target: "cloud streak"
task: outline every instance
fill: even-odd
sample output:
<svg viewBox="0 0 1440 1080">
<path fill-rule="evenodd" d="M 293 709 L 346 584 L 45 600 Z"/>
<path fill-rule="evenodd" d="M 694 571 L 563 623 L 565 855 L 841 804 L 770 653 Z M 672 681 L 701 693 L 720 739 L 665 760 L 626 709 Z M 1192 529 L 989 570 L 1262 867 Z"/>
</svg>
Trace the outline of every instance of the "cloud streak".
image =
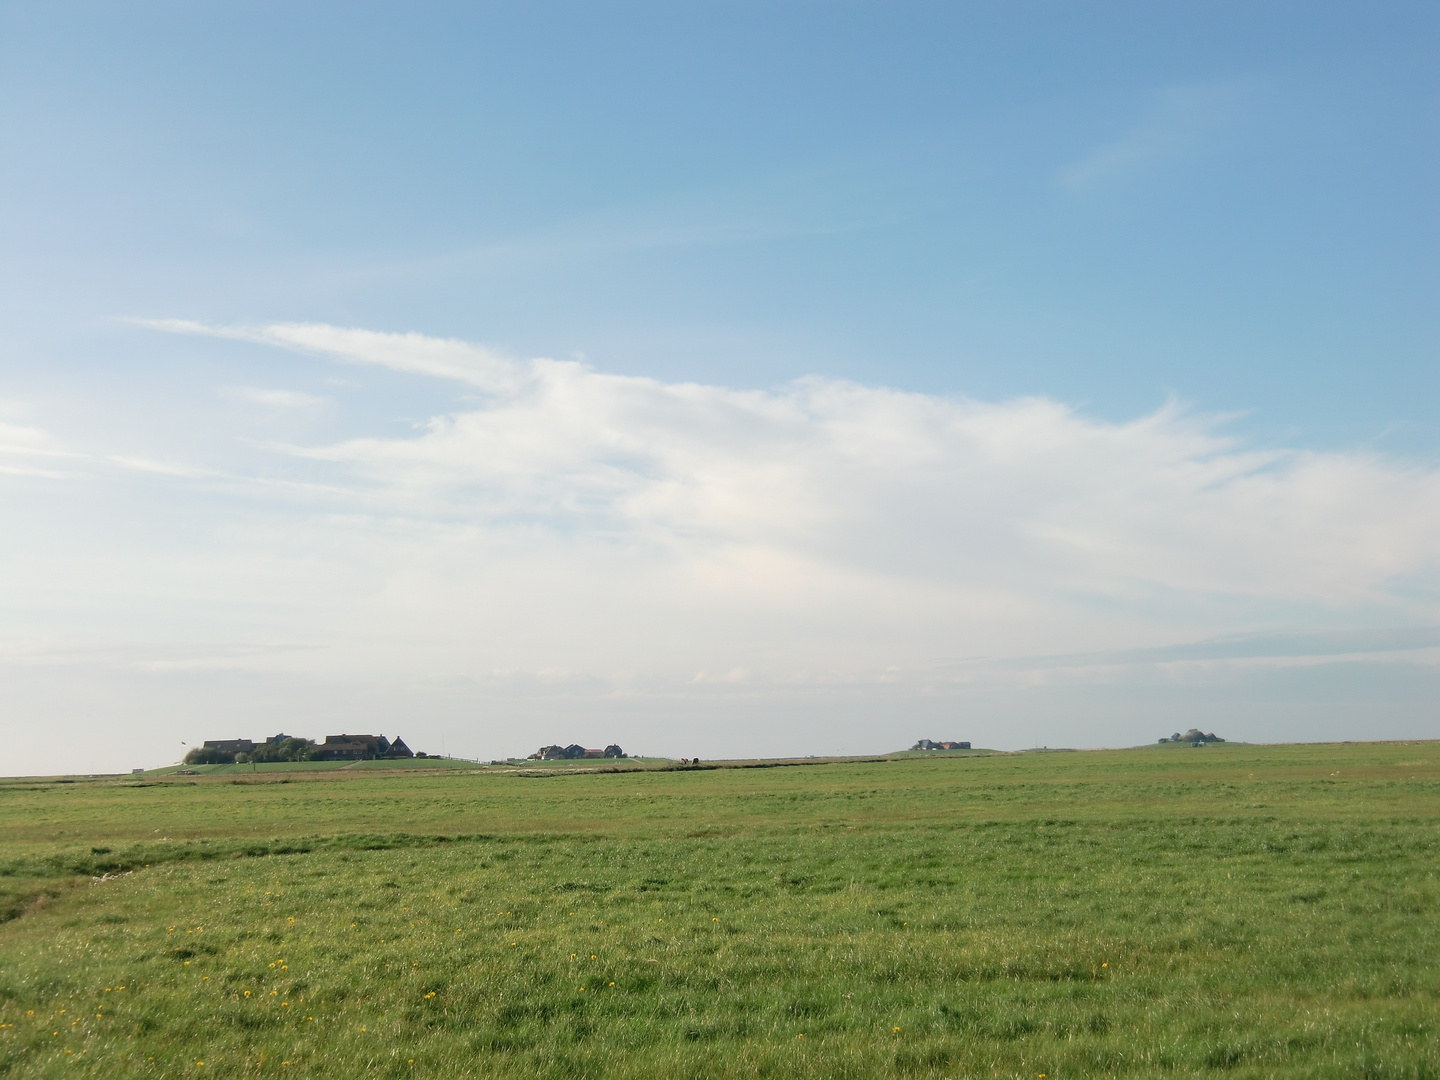
<svg viewBox="0 0 1440 1080">
<path fill-rule="evenodd" d="M 1206 152 L 1220 145 L 1227 130 L 1232 128 L 1247 102 L 1255 96 L 1253 84 L 1236 81 L 1165 88 L 1156 94 L 1146 116 L 1121 135 L 1097 146 L 1058 171 L 1059 185 L 1076 193 L 1097 189 Z"/>
<path fill-rule="evenodd" d="M 170 333 L 196 335 L 256 343 L 327 356 L 353 363 L 377 365 L 404 372 L 458 380 L 484 390 L 504 390 L 512 387 L 516 374 L 515 365 L 486 348 L 451 339 L 436 339 L 417 334 L 388 334 L 316 324 L 277 323 L 260 326 L 220 326 L 175 319 L 132 319 L 133 324 Z"/>
</svg>

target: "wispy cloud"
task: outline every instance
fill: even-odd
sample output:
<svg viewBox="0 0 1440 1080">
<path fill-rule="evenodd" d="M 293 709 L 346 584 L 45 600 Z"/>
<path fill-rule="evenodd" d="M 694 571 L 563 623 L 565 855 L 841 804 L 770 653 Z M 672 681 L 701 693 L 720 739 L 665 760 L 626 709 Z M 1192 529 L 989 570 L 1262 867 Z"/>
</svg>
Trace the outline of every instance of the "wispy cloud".
<svg viewBox="0 0 1440 1080">
<path fill-rule="evenodd" d="M 160 462 L 146 458 L 129 455 L 109 455 L 106 460 L 112 464 L 131 471 L 169 477 L 193 479 L 217 477 L 221 475 L 211 470 L 173 462 Z"/>
<path fill-rule="evenodd" d="M 517 372 L 516 365 L 485 348 L 456 340 L 431 338 L 418 334 L 389 334 L 317 324 L 276 323 L 259 326 L 220 326 L 184 320 L 133 319 L 134 324 L 171 333 L 200 335 L 264 344 L 334 357 L 348 362 L 377 365 L 405 372 L 455 379 L 486 390 L 504 390 L 513 387 Z"/>
<path fill-rule="evenodd" d="M 63 461 L 76 462 L 86 456 L 66 446 L 48 432 L 36 427 L 0 421 L 0 474 L 53 479 L 70 479 L 76 474 L 71 470 L 61 467 Z M 12 406 L 8 411 L 12 416 L 22 410 Z"/>
<path fill-rule="evenodd" d="M 0 420 L 0 454 L 11 456 L 46 457 L 76 457 L 81 455 L 64 447 L 49 433 L 39 428 L 8 423 Z"/>
<path fill-rule="evenodd" d="M 157 672 L 183 670 L 207 670 L 243 668 L 258 658 L 312 650 L 313 646 L 268 643 L 222 642 L 136 642 L 124 644 L 78 644 L 60 641 L 0 641 L 0 664 L 31 667 L 103 667 L 111 669 Z"/>
<path fill-rule="evenodd" d="M 1257 92 L 1253 82 L 1232 80 L 1220 82 L 1167 88 L 1157 92 L 1145 116 L 1118 137 L 1103 142 L 1059 170 L 1058 181 L 1064 187 L 1076 192 L 1090 190 L 1150 171 L 1165 164 L 1200 155 L 1219 147 Z"/>
<path fill-rule="evenodd" d="M 291 410 L 313 408 L 331 403 L 330 399 L 293 390 L 273 389 L 240 386 L 222 387 L 221 394 L 229 399 L 279 410 Z"/>
<path fill-rule="evenodd" d="M 999 663 L 1002 667 L 1032 669 L 1101 667 L 1289 659 L 1308 660 L 1341 657 L 1370 657 L 1394 653 L 1410 653 L 1440 649 L 1440 625 L 1415 627 L 1391 627 L 1351 630 L 1270 632 L 1226 635 L 1203 640 L 1155 647 L 1033 657 L 1015 658 Z M 955 662 L 955 666 L 994 666 L 996 661 L 987 657 Z"/>
</svg>

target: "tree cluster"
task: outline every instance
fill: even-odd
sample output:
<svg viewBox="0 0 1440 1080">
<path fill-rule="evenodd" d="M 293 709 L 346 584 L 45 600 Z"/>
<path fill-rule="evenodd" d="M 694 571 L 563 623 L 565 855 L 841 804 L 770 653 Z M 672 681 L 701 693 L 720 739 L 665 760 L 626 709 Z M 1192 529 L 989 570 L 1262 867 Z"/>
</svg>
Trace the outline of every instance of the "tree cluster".
<svg viewBox="0 0 1440 1080">
<path fill-rule="evenodd" d="M 320 748 L 314 741 L 298 737 L 288 737 L 277 743 L 264 743 L 257 745 L 249 752 L 234 752 L 215 747 L 204 746 L 192 748 L 184 757 L 184 763 L 188 765 L 311 761 L 320 759 Z"/>
<path fill-rule="evenodd" d="M 254 762 L 291 762 L 318 760 L 320 749 L 312 740 L 296 737 L 288 737 L 278 743 L 267 743 L 259 745 L 248 755 L 248 760 Z"/>
<path fill-rule="evenodd" d="M 188 765 L 233 764 L 236 760 L 236 754 L 218 748 L 201 746 L 190 749 L 182 760 Z"/>
</svg>

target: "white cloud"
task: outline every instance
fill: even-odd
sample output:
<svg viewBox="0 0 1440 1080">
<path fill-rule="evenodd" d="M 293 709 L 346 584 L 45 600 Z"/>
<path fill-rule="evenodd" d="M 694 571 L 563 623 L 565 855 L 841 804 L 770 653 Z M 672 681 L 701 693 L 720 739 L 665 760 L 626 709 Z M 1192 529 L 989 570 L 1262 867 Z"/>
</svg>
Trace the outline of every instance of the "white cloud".
<svg viewBox="0 0 1440 1080">
<path fill-rule="evenodd" d="M 388 512 L 496 527 L 524 522 L 593 541 L 640 543 L 689 552 L 766 551 L 776 573 L 791 574 L 796 563 L 1030 595 L 1141 596 L 1166 593 L 1278 599 L 1322 606 L 1389 600 L 1387 582 L 1434 566 L 1440 553 L 1440 472 L 1367 453 L 1248 449 L 1172 403 L 1131 423 L 1098 422 L 1046 398 L 987 403 L 809 378 L 772 391 L 748 391 L 604 374 L 574 361 L 509 361 L 466 343 L 318 326 L 213 331 L 487 386 L 493 393 L 478 408 L 433 418 L 417 436 L 360 438 L 288 451 L 297 458 L 331 464 Z M 482 357 L 506 378 L 480 380 L 463 357 Z"/>
</svg>

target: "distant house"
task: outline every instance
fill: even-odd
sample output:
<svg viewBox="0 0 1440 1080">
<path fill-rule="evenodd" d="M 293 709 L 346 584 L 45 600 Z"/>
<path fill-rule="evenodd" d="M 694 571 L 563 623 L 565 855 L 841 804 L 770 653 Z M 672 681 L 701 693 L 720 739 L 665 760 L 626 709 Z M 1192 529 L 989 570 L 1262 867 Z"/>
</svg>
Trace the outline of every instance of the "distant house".
<svg viewBox="0 0 1440 1080">
<path fill-rule="evenodd" d="M 566 746 L 555 744 L 542 747 L 530 758 L 541 760 L 562 760 L 584 758 L 587 749 L 577 744 Z"/>
<path fill-rule="evenodd" d="M 208 740 L 204 742 L 203 748 L 209 750 L 216 750 L 227 754 L 250 753 L 256 748 L 251 739 L 233 739 L 231 740 Z"/>
<path fill-rule="evenodd" d="M 411 758 L 415 755 L 398 736 L 393 742 L 384 736 L 340 734 L 326 736 L 324 743 L 319 747 L 318 760 L 376 760 L 384 758 Z"/>
</svg>

